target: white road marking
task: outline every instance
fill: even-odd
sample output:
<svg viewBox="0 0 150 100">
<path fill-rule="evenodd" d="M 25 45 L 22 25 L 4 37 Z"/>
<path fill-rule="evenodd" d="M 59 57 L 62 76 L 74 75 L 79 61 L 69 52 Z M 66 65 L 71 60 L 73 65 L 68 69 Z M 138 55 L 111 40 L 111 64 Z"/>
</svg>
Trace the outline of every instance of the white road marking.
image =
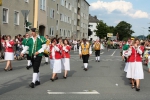
<svg viewBox="0 0 150 100">
<path fill-rule="evenodd" d="M 117 49 L 112 53 L 111 57 L 112 56 L 115 54 L 115 53 Z"/>
<path fill-rule="evenodd" d="M 101 94 L 95 90 L 84 90 L 84 92 L 51 92 L 51 90 L 47 90 L 47 93 L 50 94 Z"/>
</svg>

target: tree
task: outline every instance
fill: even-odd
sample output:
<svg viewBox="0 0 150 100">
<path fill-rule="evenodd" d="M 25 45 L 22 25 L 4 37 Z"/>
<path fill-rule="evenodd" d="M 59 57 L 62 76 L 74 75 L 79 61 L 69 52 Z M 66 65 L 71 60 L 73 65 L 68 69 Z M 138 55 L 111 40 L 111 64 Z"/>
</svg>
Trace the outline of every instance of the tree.
<svg viewBox="0 0 150 100">
<path fill-rule="evenodd" d="M 107 24 L 102 22 L 104 21 L 99 21 L 99 23 L 97 23 L 96 30 L 93 31 L 96 32 L 96 37 L 97 35 L 100 39 L 106 37 L 107 37 L 107 33 L 109 30 L 108 26 L 106 25 Z"/>
<path fill-rule="evenodd" d="M 118 32 L 119 38 L 119 40 L 123 40 L 125 38 L 130 38 L 134 32 L 131 28 L 132 28 L 132 25 L 124 21 L 122 21 L 115 27 L 114 31 L 114 35 L 116 35 Z"/>
<path fill-rule="evenodd" d="M 88 36 L 92 35 L 92 33 L 91 29 L 88 28 Z"/>
</svg>

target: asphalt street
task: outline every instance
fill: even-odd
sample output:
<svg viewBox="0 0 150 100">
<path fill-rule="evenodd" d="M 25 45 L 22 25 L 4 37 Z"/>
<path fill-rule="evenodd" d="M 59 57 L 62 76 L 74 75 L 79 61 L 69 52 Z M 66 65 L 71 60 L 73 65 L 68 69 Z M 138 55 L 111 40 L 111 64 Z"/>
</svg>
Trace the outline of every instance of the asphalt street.
<svg viewBox="0 0 150 100">
<path fill-rule="evenodd" d="M 71 57 L 70 62 L 71 66 L 71 70 L 68 74 L 68 78 L 67 79 L 63 79 L 63 73 L 58 75 L 59 79 L 53 82 L 49 80 L 53 71 L 50 69 L 50 65 L 44 65 L 44 56 L 43 58 L 40 69 L 41 77 L 40 76 L 41 84 L 41 85 L 36 87 L 32 89 L 28 86 L 31 82 L 32 78 L 32 69 L 28 70 L 26 70 L 26 66 L 27 60 L 15 61 L 12 62 L 13 68 L 15 70 L 6 72 L 3 70 L 5 66 L 6 62 L 4 62 L 0 63 L 0 100 L 150 100 L 150 75 L 147 70 L 148 70 L 146 66 L 143 66 L 145 79 L 141 81 L 141 91 L 136 93 L 135 89 L 131 89 L 131 86 L 128 79 L 125 78 L 126 74 L 123 70 L 125 65 L 124 64 L 120 55 L 120 50 L 112 49 L 108 51 L 106 50 L 102 50 L 101 53 L 101 62 L 95 62 L 95 58 L 94 53 L 90 56 L 89 61 L 89 69 L 86 73 L 83 69 L 83 66 L 82 59 L 79 58 L 79 56 L 78 52 L 71 51 Z"/>
</svg>

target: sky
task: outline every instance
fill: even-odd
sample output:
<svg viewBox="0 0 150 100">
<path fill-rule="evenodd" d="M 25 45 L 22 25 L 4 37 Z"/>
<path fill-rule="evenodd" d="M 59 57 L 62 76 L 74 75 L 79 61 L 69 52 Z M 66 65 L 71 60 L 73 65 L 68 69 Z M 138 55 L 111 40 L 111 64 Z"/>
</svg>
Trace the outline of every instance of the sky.
<svg viewBox="0 0 150 100">
<path fill-rule="evenodd" d="M 89 13 L 93 16 L 95 16 L 96 15 L 99 20 L 103 20 L 108 26 L 115 26 L 121 21 L 126 21 L 126 22 L 131 24 L 132 25 L 132 29 L 135 33 L 134 32 L 133 36 L 143 35 L 147 36 L 150 32 L 148 32 L 148 27 L 150 27 L 150 0 L 87 0 L 87 1 L 90 5 L 90 9 Z"/>
</svg>

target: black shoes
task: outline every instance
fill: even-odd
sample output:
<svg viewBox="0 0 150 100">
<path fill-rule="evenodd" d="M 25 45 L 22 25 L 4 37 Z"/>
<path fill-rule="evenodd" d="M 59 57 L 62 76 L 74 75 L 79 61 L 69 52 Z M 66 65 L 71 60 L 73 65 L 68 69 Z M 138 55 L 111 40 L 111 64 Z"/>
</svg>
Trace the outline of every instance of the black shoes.
<svg viewBox="0 0 150 100">
<path fill-rule="evenodd" d="M 43 63 L 47 65 L 48 65 L 48 62 Z"/>
<path fill-rule="evenodd" d="M 55 79 L 52 78 L 50 79 L 53 83 Z"/>
<path fill-rule="evenodd" d="M 35 82 L 35 86 L 37 86 L 41 84 L 39 83 L 41 82 L 37 81 Z"/>
<path fill-rule="evenodd" d="M 63 76 L 64 79 L 67 79 L 67 75 L 66 77 L 64 76 Z"/>
<path fill-rule="evenodd" d="M 136 91 L 140 91 L 140 88 L 138 87 L 136 87 Z"/>
<path fill-rule="evenodd" d="M 101 60 L 97 61 L 100 62 L 100 61 Z"/>
<path fill-rule="evenodd" d="M 4 71 L 8 71 L 8 70 L 4 68 Z"/>
<path fill-rule="evenodd" d="M 87 71 L 89 69 L 85 68 L 83 70 Z"/>
<path fill-rule="evenodd" d="M 31 65 L 26 67 L 28 71 L 32 66 Z"/>
<path fill-rule="evenodd" d="M 32 88 L 36 87 L 35 86 L 35 84 L 32 82 L 32 83 L 28 85 Z"/>
<path fill-rule="evenodd" d="M 12 68 L 8 70 L 10 71 L 14 70 L 12 69 Z"/>
</svg>

